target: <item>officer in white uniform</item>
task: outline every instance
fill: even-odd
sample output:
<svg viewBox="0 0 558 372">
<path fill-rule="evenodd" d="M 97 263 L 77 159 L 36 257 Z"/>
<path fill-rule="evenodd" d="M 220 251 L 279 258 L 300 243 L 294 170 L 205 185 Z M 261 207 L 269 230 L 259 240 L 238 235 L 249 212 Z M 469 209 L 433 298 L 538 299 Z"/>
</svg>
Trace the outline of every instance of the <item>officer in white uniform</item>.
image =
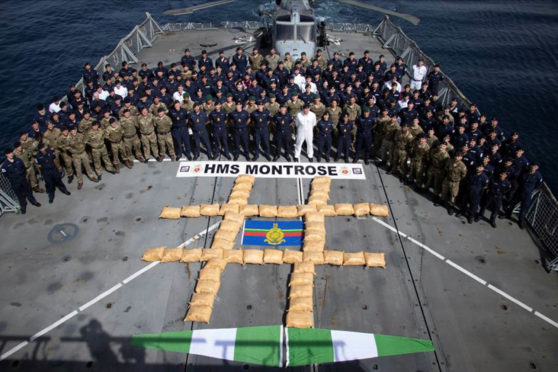
<svg viewBox="0 0 558 372">
<path fill-rule="evenodd" d="M 306 104 L 301 112 L 296 115 L 296 128 L 297 130 L 294 157 L 295 155 L 295 160 L 299 160 L 302 148 L 303 143 L 306 142 L 308 158 L 309 158 L 310 162 L 313 162 L 313 130 L 317 123 L 316 116 L 313 112 L 310 111 L 310 107 Z"/>
<path fill-rule="evenodd" d="M 426 76 L 427 72 L 427 68 L 424 64 L 424 60 L 422 58 L 418 60 L 418 64 L 412 66 L 412 75 L 411 82 L 410 86 L 411 90 L 420 90 L 422 86 L 423 81 Z"/>
</svg>

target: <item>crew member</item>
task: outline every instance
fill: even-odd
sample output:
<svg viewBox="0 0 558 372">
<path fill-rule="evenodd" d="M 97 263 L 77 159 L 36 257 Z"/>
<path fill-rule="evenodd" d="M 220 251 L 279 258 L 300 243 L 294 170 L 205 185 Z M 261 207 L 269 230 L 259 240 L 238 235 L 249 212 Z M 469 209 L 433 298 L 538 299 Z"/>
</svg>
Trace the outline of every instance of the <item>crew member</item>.
<svg viewBox="0 0 558 372">
<path fill-rule="evenodd" d="M 295 161 L 299 161 L 303 143 L 306 143 L 307 151 L 307 155 L 310 162 L 313 162 L 313 135 L 314 127 L 317 125 L 316 116 L 314 113 L 310 111 L 310 107 L 307 103 L 303 108 L 303 111 L 298 113 L 296 116 L 296 127 L 297 131 L 296 133 L 295 154 L 294 152 Z"/>
<path fill-rule="evenodd" d="M 71 195 L 62 181 L 61 176 L 55 164 L 56 157 L 53 150 L 48 148 L 43 142 L 39 146 L 39 151 L 35 158 L 35 163 L 39 166 L 44 179 L 49 203 L 53 203 L 55 192 L 55 188 L 58 187 L 62 194 Z"/>
<path fill-rule="evenodd" d="M 41 205 L 34 197 L 31 187 L 27 179 L 25 166 L 22 160 L 14 156 L 13 149 L 9 148 L 5 152 L 6 159 L 1 167 L 1 173 L 7 177 L 13 190 L 18 198 L 20 206 L 20 210 L 22 214 L 26 213 L 27 200 L 35 206 L 40 207 Z"/>
</svg>

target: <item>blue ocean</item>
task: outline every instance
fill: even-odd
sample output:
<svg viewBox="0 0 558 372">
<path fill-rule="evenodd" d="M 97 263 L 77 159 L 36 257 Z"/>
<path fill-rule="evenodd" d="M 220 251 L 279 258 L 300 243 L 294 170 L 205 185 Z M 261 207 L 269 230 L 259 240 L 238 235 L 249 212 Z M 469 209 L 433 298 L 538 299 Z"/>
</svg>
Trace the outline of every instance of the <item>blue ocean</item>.
<svg viewBox="0 0 558 372">
<path fill-rule="evenodd" d="M 487 1 L 439 0 L 390 1 L 368 1 L 375 5 L 415 15 L 421 19 L 420 25 L 416 26 L 394 19 L 421 48 L 438 63 L 468 97 L 489 117 L 496 116 L 506 131 L 518 130 L 529 158 L 539 162 L 544 177 L 556 194 L 558 190 L 558 121 L 558 2 L 551 0 L 491 0 Z M 145 11 L 150 12 L 159 23 L 192 21 L 201 22 L 232 20 L 257 20 L 257 6 L 263 2 L 242 0 L 216 8 L 199 11 L 192 15 L 164 16 L 162 11 L 196 5 L 204 1 L 117 1 L 53 1 L 5 0 L 0 2 L 0 103 L 0 146 L 4 147 L 14 142 L 20 130 L 29 126 L 36 102 L 48 103 L 54 95 L 65 94 L 69 85 L 78 81 L 83 64 L 89 60 L 94 66 L 101 56 L 109 53 L 120 39 L 145 18 Z M 333 22 L 378 23 L 382 15 L 336 2 L 316 0 L 315 5 L 317 14 Z"/>
</svg>

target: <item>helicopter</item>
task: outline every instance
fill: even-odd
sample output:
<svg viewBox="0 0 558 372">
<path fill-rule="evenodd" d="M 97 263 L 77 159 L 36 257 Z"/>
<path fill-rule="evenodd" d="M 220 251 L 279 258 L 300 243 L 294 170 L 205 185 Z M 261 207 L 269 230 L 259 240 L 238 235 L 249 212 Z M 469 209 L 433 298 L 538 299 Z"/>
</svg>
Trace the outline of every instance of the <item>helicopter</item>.
<svg viewBox="0 0 558 372">
<path fill-rule="evenodd" d="M 276 0 L 259 6 L 258 12 L 265 26 L 257 36 L 260 40 L 260 44 L 264 46 L 273 46 L 280 55 L 290 54 L 294 60 L 298 60 L 303 52 L 310 56 L 314 55 L 317 47 L 323 47 L 327 45 L 326 24 L 323 18 L 314 16 L 313 0 Z M 403 19 L 416 26 L 421 20 L 414 16 L 379 7 L 354 0 L 339 0 L 339 2 L 367 9 Z M 236 0 L 219 0 L 186 8 L 167 10 L 163 14 L 172 15 L 190 14 L 196 11 L 230 3 Z"/>
</svg>

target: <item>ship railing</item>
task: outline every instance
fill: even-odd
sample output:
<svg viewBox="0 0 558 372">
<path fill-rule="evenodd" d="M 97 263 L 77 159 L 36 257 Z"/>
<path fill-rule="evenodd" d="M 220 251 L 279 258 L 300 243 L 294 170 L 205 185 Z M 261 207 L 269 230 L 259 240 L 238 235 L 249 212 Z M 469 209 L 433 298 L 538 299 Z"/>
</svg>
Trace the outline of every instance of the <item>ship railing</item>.
<svg viewBox="0 0 558 372">
<path fill-rule="evenodd" d="M 10 183 L 7 177 L 0 173 L 0 215 L 7 212 L 12 212 L 17 213 L 20 208 L 18 199 L 15 193 L 12 188 Z"/>
<path fill-rule="evenodd" d="M 137 55 L 143 49 L 151 46 L 159 34 L 163 34 L 164 32 L 160 25 L 153 19 L 150 13 L 146 12 L 146 19 L 141 23 L 133 28 L 131 32 L 119 41 L 117 45 L 111 53 L 102 57 L 94 68 L 101 76 L 105 69 L 105 64 L 110 64 L 114 69 L 119 70 L 123 61 L 127 62 L 132 65 L 137 64 L 138 60 Z M 82 77 L 76 84 L 76 89 L 80 90 L 85 96 L 85 85 Z"/>
<path fill-rule="evenodd" d="M 384 48 L 390 49 L 396 55 L 401 57 L 406 65 L 410 67 L 416 64 L 421 57 L 424 61 L 425 65 L 430 73 L 436 63 L 419 48 L 417 44 L 404 33 L 402 29 L 391 21 L 388 16 L 385 16 L 379 25 L 375 28 L 374 33 L 383 43 Z M 448 105 L 454 97 L 458 100 L 458 104 L 462 107 L 471 105 L 471 101 L 466 97 L 456 85 L 451 78 L 442 71 L 444 78 L 440 83 L 438 92 L 439 100 L 443 105 Z"/>
<path fill-rule="evenodd" d="M 226 22 L 210 23 L 184 22 L 180 23 L 168 23 L 161 26 L 162 30 L 166 32 L 182 32 L 192 30 L 207 30 L 220 28 L 233 29 L 252 30 L 256 30 L 264 26 L 263 22 L 255 21 L 241 21 L 237 22 L 225 21 Z"/>
<path fill-rule="evenodd" d="M 537 191 L 526 215 L 526 219 L 530 227 L 529 231 L 534 240 L 541 249 L 541 257 L 547 271 L 558 270 L 558 202 L 546 183 L 543 184 L 538 191 Z"/>
</svg>

